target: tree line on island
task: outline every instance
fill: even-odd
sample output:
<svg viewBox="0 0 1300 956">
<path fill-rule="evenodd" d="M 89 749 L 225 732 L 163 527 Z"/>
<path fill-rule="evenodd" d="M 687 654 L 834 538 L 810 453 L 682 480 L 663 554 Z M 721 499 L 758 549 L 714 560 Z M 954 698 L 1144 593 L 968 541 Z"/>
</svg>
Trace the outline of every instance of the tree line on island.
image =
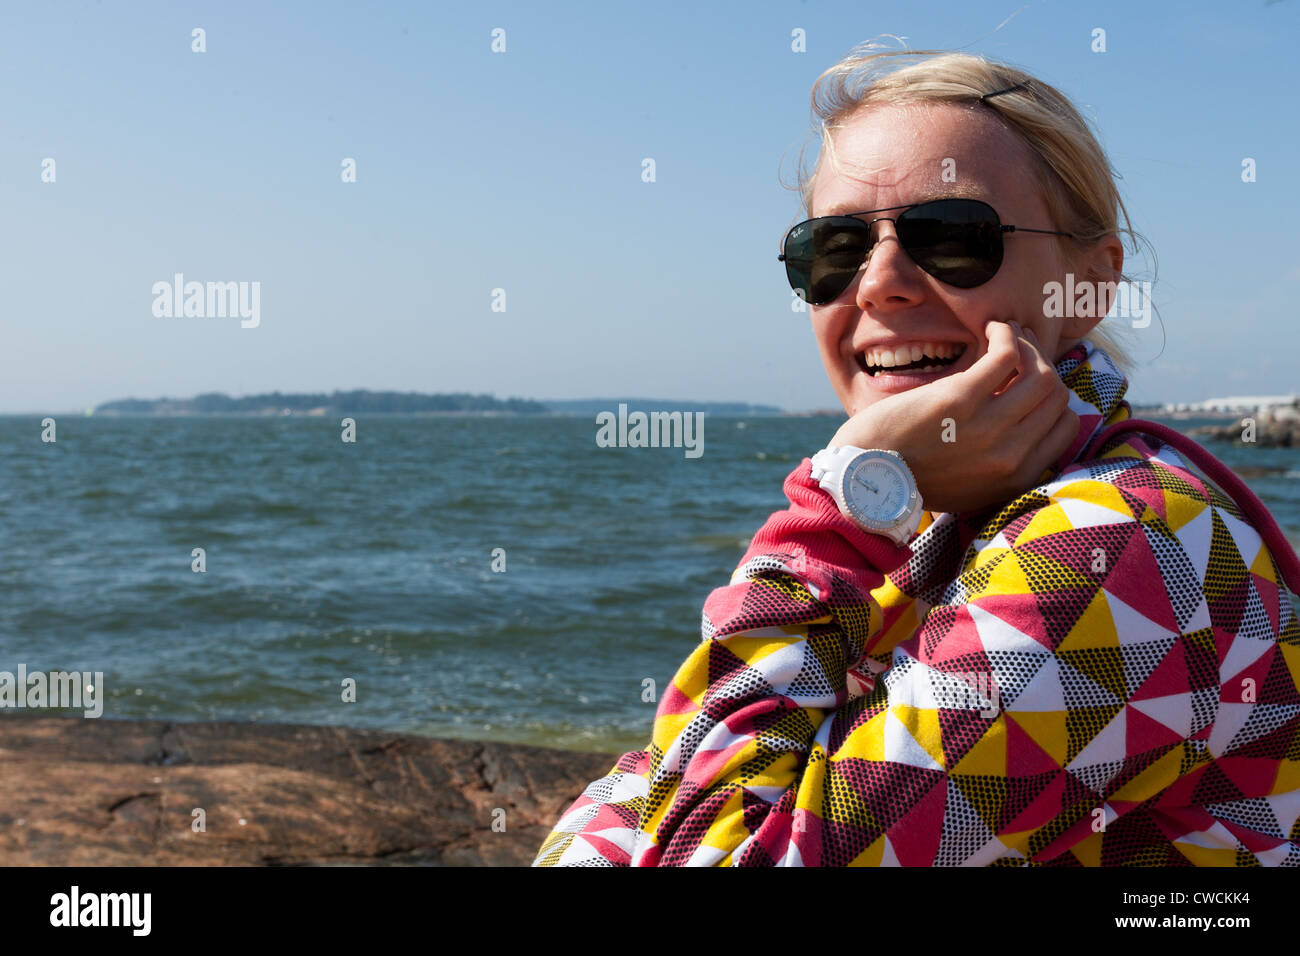
<svg viewBox="0 0 1300 956">
<path fill-rule="evenodd" d="M 428 394 L 385 391 L 353 390 L 331 393 L 264 393 L 236 398 L 220 393 L 208 393 L 187 399 L 125 399 L 108 402 L 96 407 L 96 413 L 144 415 L 225 415 L 371 413 L 413 414 L 439 412 L 504 412 L 522 414 L 547 413 L 547 407 L 539 402 L 517 398 L 501 400 L 487 394 L 454 393 Z"/>
<path fill-rule="evenodd" d="M 669 411 L 701 411 L 722 415 L 782 414 L 778 407 L 745 403 L 660 401 L 645 399 L 581 399 L 544 402 L 513 397 L 502 400 L 489 394 L 453 393 L 426 394 L 411 392 L 352 390 L 326 393 L 264 393 L 236 398 L 220 393 L 207 393 L 186 399 L 123 399 L 103 403 L 95 408 L 95 414 L 120 415 L 188 415 L 383 414 L 482 413 L 586 415 L 617 408 L 620 401 L 635 409 Z"/>
</svg>

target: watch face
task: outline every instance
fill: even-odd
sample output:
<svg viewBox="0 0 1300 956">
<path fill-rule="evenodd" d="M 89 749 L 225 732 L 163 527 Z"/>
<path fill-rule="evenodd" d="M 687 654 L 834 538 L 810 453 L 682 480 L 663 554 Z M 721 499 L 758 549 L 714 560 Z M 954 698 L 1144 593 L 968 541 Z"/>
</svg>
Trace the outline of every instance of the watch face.
<svg viewBox="0 0 1300 956">
<path fill-rule="evenodd" d="M 856 515 L 870 523 L 888 527 L 899 524 L 908 512 L 912 496 L 911 485 L 902 467 L 888 455 L 862 455 L 846 469 L 844 477 L 844 497 L 850 508 Z"/>
</svg>

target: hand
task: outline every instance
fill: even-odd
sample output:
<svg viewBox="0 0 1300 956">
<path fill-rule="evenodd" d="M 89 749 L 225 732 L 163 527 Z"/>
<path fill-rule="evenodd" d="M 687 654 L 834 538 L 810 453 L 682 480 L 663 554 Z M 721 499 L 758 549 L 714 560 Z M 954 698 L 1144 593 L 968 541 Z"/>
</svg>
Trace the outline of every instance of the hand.
<svg viewBox="0 0 1300 956">
<path fill-rule="evenodd" d="M 936 512 L 962 512 L 976 510 L 1011 499 L 1034 485 L 1045 470 L 1067 450 L 1078 434 L 1079 417 L 1067 407 L 1069 391 L 1050 362 L 1039 353 L 1035 335 L 1012 323 L 991 320 L 986 326 L 987 350 L 968 370 L 886 398 L 855 414 L 839 429 L 828 445 L 889 449 L 901 454 L 917 481 L 924 508 Z"/>
</svg>

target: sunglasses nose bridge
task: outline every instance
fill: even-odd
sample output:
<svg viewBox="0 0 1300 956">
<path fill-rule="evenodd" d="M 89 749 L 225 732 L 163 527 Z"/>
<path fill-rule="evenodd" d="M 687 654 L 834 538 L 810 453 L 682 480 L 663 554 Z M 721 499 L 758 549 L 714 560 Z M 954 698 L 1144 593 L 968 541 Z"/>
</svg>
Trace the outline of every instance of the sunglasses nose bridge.
<svg viewBox="0 0 1300 956">
<path fill-rule="evenodd" d="M 890 296 L 896 294 L 898 290 L 891 288 L 899 281 L 903 281 L 910 287 L 913 280 L 902 280 L 902 274 L 913 274 L 913 270 L 927 271 L 899 232 L 899 219 L 906 217 L 877 217 L 868 222 L 868 250 L 858 271 L 859 288 L 870 282 L 873 291 L 870 295 L 880 294 L 882 282 L 891 287 Z M 881 257 L 874 254 L 878 245 L 891 240 L 901 258 L 895 260 L 894 253 L 884 254 L 889 263 L 877 262 L 878 267 L 886 270 L 888 277 L 878 276 L 874 278 L 869 277 L 873 261 Z M 882 223 L 890 223 L 886 228 Z"/>
<path fill-rule="evenodd" d="M 867 229 L 867 247 L 863 262 L 865 264 L 869 263 L 872 254 L 879 243 L 890 238 L 901 244 L 897 231 L 897 219 L 893 217 L 878 217 L 870 220 L 866 223 Z M 877 229 L 877 223 L 890 223 L 888 233 L 883 226 Z"/>
</svg>

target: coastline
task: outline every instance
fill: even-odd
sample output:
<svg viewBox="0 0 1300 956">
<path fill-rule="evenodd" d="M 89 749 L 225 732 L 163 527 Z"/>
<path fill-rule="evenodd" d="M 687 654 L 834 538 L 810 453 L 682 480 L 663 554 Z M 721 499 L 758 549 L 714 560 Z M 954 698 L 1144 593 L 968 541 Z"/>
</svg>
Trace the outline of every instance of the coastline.
<svg viewBox="0 0 1300 956">
<path fill-rule="evenodd" d="M 506 743 L 436 738 L 328 726 L 3 715 L 0 719 L 0 757 L 7 769 L 0 777 L 0 866 L 107 866 L 322 865 L 528 866 L 560 813 L 618 757 Z"/>
</svg>

